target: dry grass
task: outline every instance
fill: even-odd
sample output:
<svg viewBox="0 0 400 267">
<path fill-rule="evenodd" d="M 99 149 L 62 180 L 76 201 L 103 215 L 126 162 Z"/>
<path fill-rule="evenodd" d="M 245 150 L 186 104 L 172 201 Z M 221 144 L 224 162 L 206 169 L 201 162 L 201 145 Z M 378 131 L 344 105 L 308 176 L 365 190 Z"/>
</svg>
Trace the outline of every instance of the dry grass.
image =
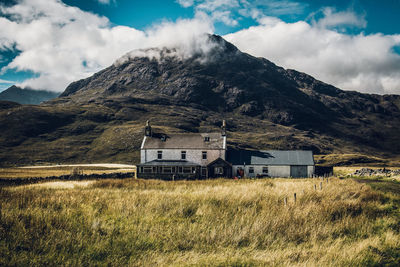
<svg viewBox="0 0 400 267">
<path fill-rule="evenodd" d="M 17 167 L 11 168 L 0 168 L 0 178 L 11 178 L 9 179 L 17 178 L 40 177 L 58 176 L 71 174 L 76 167 L 76 166 L 51 166 L 41 167 L 33 166 L 31 167 L 25 167 L 21 168 Z M 83 171 L 83 174 L 93 174 L 114 173 L 118 172 L 123 173 L 136 171 L 136 168 L 116 167 L 112 167 L 90 166 L 80 166 L 79 169 Z"/>
<path fill-rule="evenodd" d="M 266 265 L 309 266 L 361 266 L 386 264 L 395 266 L 400 260 L 400 218 L 399 213 L 400 195 L 372 190 L 368 185 L 354 181 L 332 178 L 328 182 L 315 179 L 212 180 L 204 181 L 183 181 L 171 182 L 128 179 L 124 180 L 100 180 L 86 186 L 65 187 L 31 186 L 9 187 L 0 190 L 1 209 L 0 226 L 0 265 L 122 265 L 141 266 L 145 265 L 176 266 L 262 266 Z M 284 197 L 288 197 L 288 204 L 284 205 Z M 297 193 L 297 203 L 292 197 Z M 321 181 L 324 189 L 319 189 Z"/>
</svg>

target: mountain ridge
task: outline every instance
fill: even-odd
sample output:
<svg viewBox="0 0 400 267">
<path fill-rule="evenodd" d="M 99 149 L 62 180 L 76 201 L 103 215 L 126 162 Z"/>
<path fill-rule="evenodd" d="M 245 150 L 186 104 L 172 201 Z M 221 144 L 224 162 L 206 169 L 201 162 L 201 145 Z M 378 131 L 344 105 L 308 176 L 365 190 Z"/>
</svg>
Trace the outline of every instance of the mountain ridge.
<svg viewBox="0 0 400 267">
<path fill-rule="evenodd" d="M 45 101 L 47 101 L 57 97 L 61 94 L 46 90 L 36 90 L 28 88 L 23 88 L 13 85 L 0 93 L 0 101 L 10 101 L 15 102 L 21 104 L 33 104 L 37 105 Z"/>
<path fill-rule="evenodd" d="M 312 149 L 316 154 L 343 153 L 388 158 L 399 158 L 400 145 L 398 141 L 400 129 L 400 95 L 376 95 L 342 90 L 315 79 L 311 76 L 294 70 L 286 70 L 263 58 L 258 58 L 242 52 L 219 36 L 210 35 L 205 47 L 189 55 L 169 48 L 160 48 L 141 51 L 137 57 L 137 52 L 128 54 L 120 60 L 90 77 L 71 83 L 61 95 L 34 108 L 25 106 L 9 107 L 0 110 L 0 125 L 7 129 L 0 134 L 0 164 L 33 163 L 38 161 L 77 162 L 81 161 L 92 162 L 108 161 L 115 162 L 138 163 L 140 147 L 145 121 L 150 120 L 158 132 L 205 132 L 218 130 L 222 119 L 227 120 L 228 144 L 230 148 L 267 149 Z M 159 52 L 159 56 L 154 57 L 155 50 Z M 143 56 L 146 51 L 152 53 Z"/>
</svg>

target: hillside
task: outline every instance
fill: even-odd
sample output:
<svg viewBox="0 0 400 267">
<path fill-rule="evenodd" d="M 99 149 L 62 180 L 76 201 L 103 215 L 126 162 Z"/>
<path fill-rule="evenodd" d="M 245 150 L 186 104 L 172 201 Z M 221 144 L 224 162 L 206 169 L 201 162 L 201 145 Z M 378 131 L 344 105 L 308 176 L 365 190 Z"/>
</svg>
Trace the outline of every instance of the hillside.
<svg viewBox="0 0 400 267">
<path fill-rule="evenodd" d="M 317 80 L 306 74 L 291 70 L 286 70 L 263 58 L 257 58 L 242 52 L 219 36 L 206 36 L 211 48 L 206 51 L 197 51 L 183 58 L 176 49 L 158 48 L 132 52 L 119 59 L 116 63 L 86 79 L 74 82 L 57 98 L 37 106 L 2 107 L 0 114 L 0 125 L 5 130 L 0 133 L 0 164 L 5 165 L 38 163 L 43 162 L 99 162 L 103 161 L 137 163 L 145 120 L 150 120 L 159 131 L 178 132 L 187 131 L 192 132 L 218 130 L 222 119 L 227 119 L 229 147 L 243 147 L 253 149 L 311 149 L 317 154 L 336 153 L 363 154 L 369 157 L 398 158 L 400 149 L 399 137 L 400 127 L 400 95 L 373 95 L 341 90 Z"/>
<path fill-rule="evenodd" d="M 59 93 L 43 90 L 35 90 L 28 88 L 23 89 L 17 86 L 13 85 L 7 89 L 2 92 L 0 92 L 0 101 L 12 101 L 21 104 L 39 104 L 42 102 L 55 98 L 59 95 Z"/>
</svg>

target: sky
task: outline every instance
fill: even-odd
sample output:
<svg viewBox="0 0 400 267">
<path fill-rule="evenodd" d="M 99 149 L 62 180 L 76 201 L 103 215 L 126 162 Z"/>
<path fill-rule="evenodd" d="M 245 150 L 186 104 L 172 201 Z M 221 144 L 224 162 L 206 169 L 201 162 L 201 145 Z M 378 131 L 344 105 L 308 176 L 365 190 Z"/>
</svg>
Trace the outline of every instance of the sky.
<svg viewBox="0 0 400 267">
<path fill-rule="evenodd" d="M 280 66 L 307 73 L 322 81 L 332 84 L 344 90 L 354 90 L 365 93 L 390 94 L 400 94 L 400 8 L 400 0 L 335 0 L 292 0 L 149 0 L 145 1 L 123 0 L 0 0 L 0 92 L 14 84 L 24 87 L 62 92 L 68 84 L 76 80 L 88 77 L 100 70 L 111 65 L 128 52 L 150 47 L 176 47 L 180 49 L 182 56 L 190 56 L 194 49 L 204 48 L 204 33 L 214 33 L 222 36 L 243 51 L 258 57 L 265 57 Z"/>
</svg>

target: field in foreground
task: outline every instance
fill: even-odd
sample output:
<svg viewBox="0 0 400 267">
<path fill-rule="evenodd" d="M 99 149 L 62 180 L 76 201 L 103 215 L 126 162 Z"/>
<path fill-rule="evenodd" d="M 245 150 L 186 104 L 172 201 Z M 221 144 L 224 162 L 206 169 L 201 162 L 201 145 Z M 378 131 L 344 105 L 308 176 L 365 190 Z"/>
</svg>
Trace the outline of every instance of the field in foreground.
<svg viewBox="0 0 400 267">
<path fill-rule="evenodd" d="M 397 265 L 400 259 L 400 183 L 395 181 L 366 179 L 360 180 L 330 178 L 329 182 L 316 179 L 211 180 L 170 182 L 137 180 L 133 179 L 83 182 L 55 182 L 25 186 L 0 188 L 0 265 L 129 265 L 133 266 L 152 265 L 209 265 L 236 266 L 281 265 L 334 266 Z M 294 203 L 294 192 L 298 197 Z M 283 202 L 287 196 L 287 205 Z"/>
</svg>

